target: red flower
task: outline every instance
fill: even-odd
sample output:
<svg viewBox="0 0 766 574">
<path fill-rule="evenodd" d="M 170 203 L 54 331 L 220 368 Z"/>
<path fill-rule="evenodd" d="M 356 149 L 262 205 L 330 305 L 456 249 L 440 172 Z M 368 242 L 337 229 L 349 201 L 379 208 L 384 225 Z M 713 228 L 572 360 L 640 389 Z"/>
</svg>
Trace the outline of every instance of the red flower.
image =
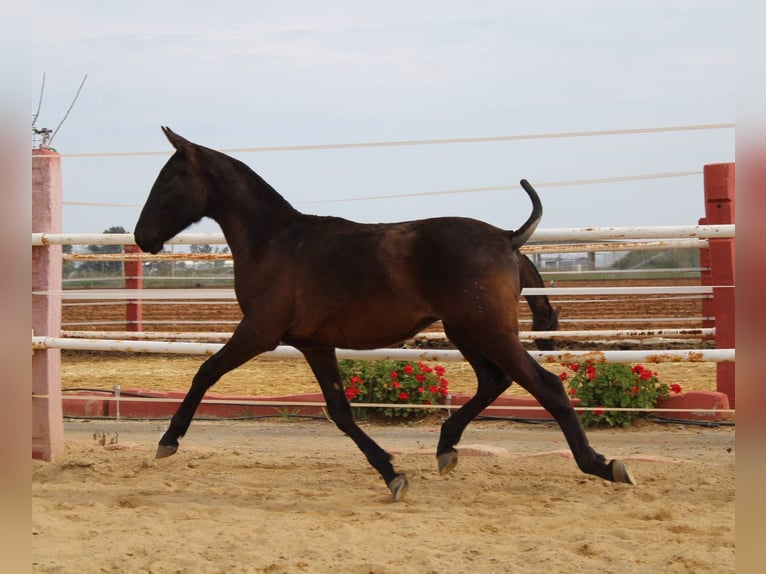
<svg viewBox="0 0 766 574">
<path fill-rule="evenodd" d="M 594 415 L 603 415 L 604 413 L 604 409 L 601 407 L 597 407 L 593 412 Z"/>
<path fill-rule="evenodd" d="M 569 389 L 568 393 L 570 397 L 574 397 L 576 395 L 577 389 L 573 387 Z"/>
<path fill-rule="evenodd" d="M 559 376 L 562 382 L 566 380 L 568 376 L 566 372 L 561 372 Z"/>
<path fill-rule="evenodd" d="M 644 367 L 641 365 L 636 365 L 631 368 L 631 372 L 635 374 L 639 374 L 639 375 L 644 371 Z"/>
<path fill-rule="evenodd" d="M 425 375 L 421 374 L 417 374 L 415 377 L 417 381 L 421 382 L 425 382 L 426 378 Z"/>
<path fill-rule="evenodd" d="M 402 384 L 397 381 L 396 381 L 392 383 L 392 387 L 396 389 L 400 388 Z"/>
<path fill-rule="evenodd" d="M 682 389 L 680 385 L 678 384 L 673 384 L 671 385 L 670 386 L 670 390 L 676 394 L 678 394 L 682 392 Z"/>
<path fill-rule="evenodd" d="M 403 391 L 399 393 L 398 398 L 400 400 L 405 401 L 409 398 L 409 394 L 407 392 Z"/>
<path fill-rule="evenodd" d="M 437 376 L 440 377 L 446 372 L 446 369 L 442 366 L 438 365 L 434 367 L 434 370 Z"/>
<path fill-rule="evenodd" d="M 579 363 L 573 363 L 569 365 L 569 369 L 575 372 L 578 372 L 580 367 Z"/>
<path fill-rule="evenodd" d="M 652 372 L 651 371 L 647 369 L 648 370 L 643 370 L 640 375 L 641 380 L 645 381 L 650 379 L 654 376 Z"/>
<path fill-rule="evenodd" d="M 593 380 L 594 379 L 596 375 L 596 371 L 595 369 L 592 365 L 588 365 L 586 368 L 586 375 L 589 380 Z"/>
<path fill-rule="evenodd" d="M 421 386 L 417 388 L 417 389 L 420 394 L 423 394 L 425 391 L 424 387 Z"/>
<path fill-rule="evenodd" d="M 357 376 L 353 376 L 352 378 L 351 376 L 351 383 L 355 384 L 363 382 L 361 378 Z"/>
<path fill-rule="evenodd" d="M 398 372 L 394 371 L 393 370 L 390 374 L 390 378 L 393 379 L 398 379 L 399 376 Z"/>
<path fill-rule="evenodd" d="M 637 395 L 639 392 L 639 388 L 638 386 L 634 386 L 630 391 L 632 395 Z"/>
<path fill-rule="evenodd" d="M 434 385 L 430 385 L 432 386 L 429 386 L 429 391 L 434 394 L 438 393 L 439 389 L 440 388 Z"/>
<path fill-rule="evenodd" d="M 358 396 L 359 392 L 355 387 L 349 387 L 345 392 L 346 396 L 348 400 L 352 400 L 356 398 Z"/>
<path fill-rule="evenodd" d="M 412 374 L 413 370 L 413 369 L 412 365 L 408 364 L 406 364 L 403 369 L 404 373 L 407 374 Z"/>
</svg>

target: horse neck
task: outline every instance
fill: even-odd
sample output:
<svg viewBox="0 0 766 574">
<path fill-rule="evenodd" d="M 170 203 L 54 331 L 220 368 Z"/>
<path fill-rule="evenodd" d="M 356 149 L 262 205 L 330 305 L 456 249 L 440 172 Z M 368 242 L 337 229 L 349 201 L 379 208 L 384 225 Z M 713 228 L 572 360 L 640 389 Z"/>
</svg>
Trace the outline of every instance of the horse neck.
<svg viewBox="0 0 766 574">
<path fill-rule="evenodd" d="M 217 177 L 215 186 L 216 191 L 209 216 L 219 224 L 233 253 L 247 249 L 251 249 L 253 245 L 261 244 L 269 237 L 285 226 L 289 221 L 301 215 L 280 194 L 254 172 L 248 168 L 244 169 L 230 170 L 226 177 Z"/>
</svg>

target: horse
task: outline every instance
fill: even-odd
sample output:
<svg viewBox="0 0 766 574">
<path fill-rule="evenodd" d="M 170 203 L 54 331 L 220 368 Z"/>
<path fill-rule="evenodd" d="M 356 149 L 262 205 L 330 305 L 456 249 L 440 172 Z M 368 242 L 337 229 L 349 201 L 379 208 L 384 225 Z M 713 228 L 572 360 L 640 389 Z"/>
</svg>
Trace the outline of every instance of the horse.
<svg viewBox="0 0 766 574">
<path fill-rule="evenodd" d="M 394 502 L 404 499 L 410 483 L 406 475 L 394 469 L 391 456 L 356 424 L 338 369 L 336 348 L 373 349 L 404 341 L 439 319 L 449 339 L 472 366 L 478 381 L 476 393 L 441 425 L 436 455 L 439 475 L 450 473 L 458 463 L 457 445 L 467 425 L 516 380 L 557 420 L 580 470 L 609 481 L 635 484 L 623 461 L 607 459 L 592 448 L 559 377 L 542 368 L 527 352 L 518 338 L 519 273 L 517 251 L 531 236 L 542 217 L 542 204 L 535 190 L 525 179 L 520 182 L 532 202 L 532 213 L 519 229 L 511 232 L 468 217 L 443 217 L 393 223 L 363 224 L 337 217 L 309 215 L 298 211 L 244 162 L 191 142 L 162 126 L 175 151 L 159 173 L 137 221 L 133 237 L 142 251 L 157 254 L 168 240 L 205 216 L 219 224 L 233 256 L 235 292 L 244 317 L 221 349 L 202 363 L 157 448 L 156 459 L 175 454 L 206 391 L 224 374 L 283 342 L 300 350 L 320 385 L 331 420 L 354 442 L 387 485 Z"/>
<path fill-rule="evenodd" d="M 558 307 L 554 309 L 549 300 L 548 295 L 524 295 L 533 318 L 532 331 L 555 331 L 559 328 L 558 317 L 562 308 Z M 520 285 L 522 289 L 527 288 L 544 288 L 545 284 L 537 268 L 529 257 L 519 252 L 517 258 Z M 539 351 L 555 351 L 555 344 L 553 338 L 535 338 L 534 342 Z M 422 344 L 416 340 L 416 345 Z"/>
<path fill-rule="evenodd" d="M 561 307 L 553 308 L 547 295 L 524 295 L 533 317 L 532 331 L 555 331 L 559 328 L 558 318 Z M 520 284 L 522 288 L 544 288 L 545 284 L 537 268 L 528 256 L 518 252 L 517 258 Z M 555 349 L 554 339 L 548 338 L 539 338 L 534 340 L 536 347 L 543 351 L 551 351 Z"/>
</svg>

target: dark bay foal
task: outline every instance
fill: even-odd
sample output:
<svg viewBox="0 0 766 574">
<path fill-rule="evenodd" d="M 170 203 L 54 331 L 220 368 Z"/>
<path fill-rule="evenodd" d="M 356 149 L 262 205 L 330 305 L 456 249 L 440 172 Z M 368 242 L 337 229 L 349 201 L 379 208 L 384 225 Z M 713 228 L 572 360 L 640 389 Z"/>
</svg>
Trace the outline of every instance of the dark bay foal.
<svg viewBox="0 0 766 574">
<path fill-rule="evenodd" d="M 591 447 L 559 378 L 541 367 L 524 349 L 518 338 L 519 270 L 517 249 L 527 241 L 540 221 L 543 207 L 535 191 L 524 179 L 520 182 L 532 201 L 532 214 L 517 231 L 506 231 L 476 220 L 454 217 L 386 224 L 362 224 L 335 217 L 324 217 L 301 214 L 243 162 L 188 141 L 166 128 L 162 129 L 176 150 L 157 177 L 135 228 L 135 241 L 145 252 L 158 253 L 169 239 L 205 216 L 219 223 L 234 258 L 235 292 L 244 317 L 227 343 L 201 365 L 186 396 L 159 443 L 157 458 L 174 455 L 205 393 L 222 375 L 282 342 L 300 349 L 320 384 L 331 418 L 358 446 L 389 487 L 395 501 L 405 497 L 408 479 L 392 467 L 391 456 L 356 425 L 339 374 L 335 348 L 372 349 L 404 341 L 435 321 L 442 320 L 446 334 L 474 368 L 478 381 L 477 393 L 442 425 L 437 451 L 439 473 L 451 472 L 459 460 L 455 447 L 468 423 L 515 381 L 528 390 L 557 421 L 581 470 L 615 482 L 634 482 L 622 461 L 608 461 Z"/>
</svg>

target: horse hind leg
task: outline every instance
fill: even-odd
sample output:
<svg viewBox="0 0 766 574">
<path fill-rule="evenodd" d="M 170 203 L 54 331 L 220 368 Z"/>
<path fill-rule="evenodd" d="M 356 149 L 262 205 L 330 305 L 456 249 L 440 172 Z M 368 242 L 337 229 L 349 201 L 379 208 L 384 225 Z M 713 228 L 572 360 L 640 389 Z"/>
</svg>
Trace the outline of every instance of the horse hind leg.
<svg viewBox="0 0 766 574">
<path fill-rule="evenodd" d="M 274 346 L 260 344 L 258 337 L 244 322 L 239 324 L 229 341 L 216 353 L 207 359 L 200 367 L 194 377 L 190 388 L 176 412 L 172 418 L 168 429 L 160 439 L 155 458 L 162 458 L 170 456 L 176 453 L 179 447 L 179 439 L 185 435 L 191 423 L 193 417 L 207 390 L 217 382 L 221 376 L 243 364 L 258 354 Z"/>
<path fill-rule="evenodd" d="M 318 381 L 325 399 L 330 417 L 339 429 L 350 437 L 365 455 L 369 463 L 378 471 L 390 490 L 394 501 L 403 500 L 409 487 L 409 483 L 405 474 L 399 473 L 395 470 L 391 462 L 391 455 L 383 449 L 358 426 L 354 420 L 352 411 L 344 390 L 334 349 L 316 350 L 301 350 Z"/>
<path fill-rule="evenodd" d="M 465 346 L 452 340 L 475 371 L 478 382 L 477 393 L 468 401 L 442 425 L 437 451 L 437 462 L 440 475 L 445 475 L 454 469 L 458 461 L 458 453 L 454 446 L 459 442 L 466 427 L 476 416 L 493 402 L 505 390 L 510 386 L 511 381 L 503 371 L 496 365 L 492 363 L 482 355 Z"/>
<path fill-rule="evenodd" d="M 554 418 L 563 432 L 577 464 L 581 471 L 598 476 L 609 481 L 635 484 L 633 477 L 623 462 L 618 460 L 606 461 L 605 457 L 593 449 L 589 444 L 586 434 L 559 378 L 542 367 L 525 351 L 522 344 L 513 345 L 514 352 L 504 358 L 503 366 L 516 382 L 532 394 L 538 401 Z"/>
</svg>

